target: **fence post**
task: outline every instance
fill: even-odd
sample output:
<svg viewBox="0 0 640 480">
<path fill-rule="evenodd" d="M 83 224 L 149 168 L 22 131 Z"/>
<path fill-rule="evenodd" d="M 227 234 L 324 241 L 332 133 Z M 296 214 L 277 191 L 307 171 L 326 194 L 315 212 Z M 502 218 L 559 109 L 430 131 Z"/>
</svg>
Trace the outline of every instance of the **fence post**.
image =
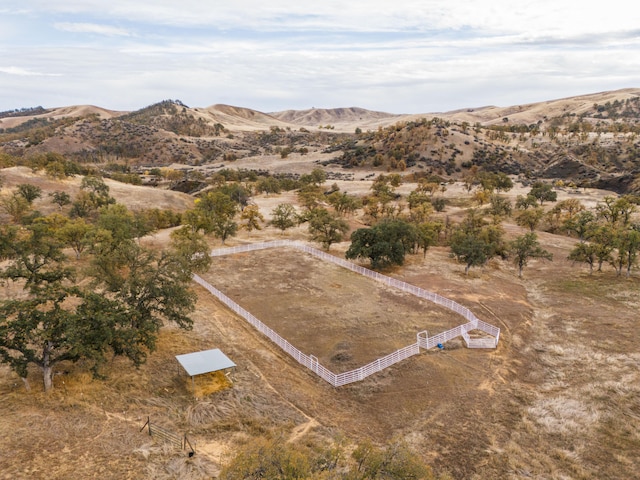
<svg viewBox="0 0 640 480">
<path fill-rule="evenodd" d="M 152 435 L 151 431 L 151 427 L 150 418 L 148 415 L 147 421 L 140 430 L 141 433 L 144 429 L 144 428 L 148 426 L 149 433 L 150 437 Z"/>
<path fill-rule="evenodd" d="M 185 450 L 187 448 L 187 444 L 190 448 L 189 457 L 191 457 L 195 454 L 195 450 L 194 448 L 188 439 L 186 432 L 183 438 L 183 448 L 181 449 Z"/>
<path fill-rule="evenodd" d="M 313 355 L 309 355 L 310 362 L 310 366 L 312 371 L 317 374 L 318 368 L 318 364 L 319 362 L 317 358 Z"/>
<path fill-rule="evenodd" d="M 419 332 L 417 334 L 417 343 L 418 347 L 421 347 L 425 349 L 428 349 L 428 332 L 426 329 L 425 331 Z M 423 344 L 421 341 L 422 337 L 424 340 Z"/>
</svg>

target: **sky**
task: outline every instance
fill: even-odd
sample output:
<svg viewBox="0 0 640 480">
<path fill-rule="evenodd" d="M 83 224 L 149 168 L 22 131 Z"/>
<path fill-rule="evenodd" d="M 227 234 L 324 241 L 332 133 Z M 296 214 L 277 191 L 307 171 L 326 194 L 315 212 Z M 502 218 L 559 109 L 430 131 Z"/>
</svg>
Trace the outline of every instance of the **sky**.
<svg viewBox="0 0 640 480">
<path fill-rule="evenodd" d="M 488 105 L 509 106 L 631 87 L 640 87 L 640 6 L 626 0 L 587 2 L 583 0 L 439 0 L 322 0 L 317 2 L 276 0 L 4 0 L 0 1 L 0 111 L 39 106 L 47 108 L 88 104 L 114 110 L 135 110 L 166 99 L 177 99 L 191 107 L 205 107 L 220 103 L 272 112 L 290 109 L 357 107 L 393 113 L 433 113 Z"/>
</svg>

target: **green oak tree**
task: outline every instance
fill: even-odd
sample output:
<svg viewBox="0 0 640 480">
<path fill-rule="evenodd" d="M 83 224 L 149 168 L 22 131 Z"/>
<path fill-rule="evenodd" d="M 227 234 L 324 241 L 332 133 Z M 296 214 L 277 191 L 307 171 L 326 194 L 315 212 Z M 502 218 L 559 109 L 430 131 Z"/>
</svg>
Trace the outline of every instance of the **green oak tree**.
<svg viewBox="0 0 640 480">
<path fill-rule="evenodd" d="M 62 191 L 55 191 L 48 194 L 52 199 L 53 203 L 57 204 L 60 210 L 65 206 L 71 204 L 71 199 L 70 195 L 66 192 Z"/>
<path fill-rule="evenodd" d="M 76 255 L 76 258 L 79 259 L 83 252 L 88 248 L 93 245 L 96 238 L 97 228 L 88 223 L 83 218 L 78 218 L 68 221 L 55 232 L 57 237 L 64 245 L 72 248 Z"/>
<path fill-rule="evenodd" d="M 630 196 L 623 196 L 618 198 L 607 196 L 596 205 L 596 213 L 598 217 L 605 220 L 609 225 L 626 227 L 630 223 L 632 214 L 636 211 L 637 207 Z"/>
<path fill-rule="evenodd" d="M 468 212 L 467 216 L 458 226 L 454 228 L 451 234 L 449 242 L 451 254 L 458 262 L 465 264 L 465 274 L 468 274 L 469 269 L 474 266 L 483 266 L 487 261 L 496 256 L 506 257 L 506 247 L 503 238 L 503 231 L 499 225 L 486 225 L 479 212 L 472 210 Z"/>
<path fill-rule="evenodd" d="M 289 203 L 280 203 L 272 211 L 270 224 L 279 229 L 283 234 L 288 229 L 293 227 L 298 224 L 298 217 L 294 206 Z"/>
<path fill-rule="evenodd" d="M 166 322 L 176 323 L 180 328 L 191 329 L 192 321 L 188 316 L 195 308 L 196 295 L 189 288 L 194 267 L 193 256 L 170 250 L 159 253 L 145 249 L 130 239 L 117 244 L 114 250 L 98 252 L 91 261 L 92 291 L 102 295 L 118 315 L 114 328 L 117 334 L 109 346 L 116 355 L 124 355 L 138 365 L 145 361 L 149 353 L 154 351 L 159 328 Z M 121 317 L 126 319 L 125 323 L 120 322 Z M 209 255 L 207 251 L 198 253 Z"/>
<path fill-rule="evenodd" d="M 325 250 L 329 250 L 332 244 L 341 241 L 349 229 L 348 223 L 337 215 L 323 208 L 318 208 L 311 211 L 308 216 L 308 229 L 311 236 L 312 240 L 321 243 Z"/>
<path fill-rule="evenodd" d="M 589 238 L 590 233 L 595 225 L 596 217 L 593 212 L 586 210 L 582 210 L 565 220 L 563 227 L 567 233 L 576 235 L 581 242 L 582 242 Z"/>
<path fill-rule="evenodd" d="M 598 264 L 598 272 L 602 271 L 602 265 L 606 262 L 612 261 L 612 253 L 615 248 L 615 230 L 609 225 L 597 225 L 590 229 L 589 240 L 594 246 L 596 259 Z"/>
<path fill-rule="evenodd" d="M 351 244 L 346 253 L 346 258 L 350 259 L 361 258 L 366 258 L 370 260 L 372 268 L 376 269 L 385 267 L 393 264 L 402 265 L 406 255 L 415 245 L 417 236 L 415 226 L 401 219 L 385 219 L 370 228 L 362 228 L 355 231 L 351 234 Z"/>
<path fill-rule="evenodd" d="M 327 200 L 337 213 L 341 215 L 347 215 L 352 213 L 362 206 L 362 201 L 357 197 L 353 195 L 350 195 L 345 192 L 334 191 L 327 196 Z"/>
<path fill-rule="evenodd" d="M 415 231 L 416 235 L 415 239 L 416 243 L 416 247 L 423 250 L 423 256 L 426 257 L 427 250 L 438 242 L 438 238 L 444 227 L 443 223 L 439 221 L 431 221 L 418 224 L 415 227 Z"/>
<path fill-rule="evenodd" d="M 212 233 L 224 243 L 227 238 L 236 234 L 239 225 L 233 220 L 238 210 L 238 204 L 231 199 L 231 197 L 220 191 L 211 191 L 196 200 L 196 206 L 193 212 L 193 219 L 187 214 L 184 219 L 189 222 L 195 221 L 196 225 L 196 231 L 202 229 L 205 234 Z"/>
<path fill-rule="evenodd" d="M 171 247 L 177 256 L 196 273 L 203 273 L 207 271 L 211 264 L 211 258 L 209 254 L 209 247 L 203 234 L 193 230 L 187 226 L 184 226 L 171 232 L 170 236 L 171 240 Z"/>
<path fill-rule="evenodd" d="M 31 204 L 21 195 L 15 192 L 10 195 L 0 197 L 0 208 L 11 217 L 12 222 L 17 223 L 21 223 L 23 220 L 31 210 Z"/>
<path fill-rule="evenodd" d="M 622 275 L 622 270 L 626 268 L 626 277 L 630 276 L 632 267 L 636 264 L 638 253 L 640 250 L 640 231 L 632 228 L 625 228 L 621 227 L 614 232 L 614 244 L 615 248 L 610 262 L 615 269 L 618 276 Z"/>
<path fill-rule="evenodd" d="M 268 196 L 270 194 L 275 194 L 280 193 L 281 189 L 280 182 L 275 178 L 271 176 L 267 176 L 265 177 L 261 177 L 256 183 L 255 187 L 255 191 L 259 193 L 264 193 Z"/>
<path fill-rule="evenodd" d="M 510 216 L 512 211 L 512 206 L 510 200 L 507 198 L 496 194 L 492 194 L 490 198 L 490 204 L 487 208 L 487 213 L 491 215 L 494 219 L 494 223 L 499 223 L 502 219 Z"/>
<path fill-rule="evenodd" d="M 536 207 L 538 202 L 536 198 L 531 195 L 522 196 L 521 194 L 516 197 L 515 208 L 518 210 L 525 210 L 531 207 Z"/>
<path fill-rule="evenodd" d="M 17 185 L 16 192 L 20 195 L 31 205 L 34 201 L 42 196 L 42 191 L 41 187 L 31 184 L 26 183 Z"/>
<path fill-rule="evenodd" d="M 24 226 L 6 225 L 0 226 L 0 281 L 11 282 L 24 292 L 0 302 L 0 361 L 7 364 L 26 382 L 29 364 L 41 368 L 45 392 L 53 388 L 54 369 L 60 362 L 87 359 L 96 374 L 110 355 L 125 356 L 139 366 L 154 349 L 158 331 L 164 322 L 174 322 L 184 329 L 192 326 L 188 314 L 194 309 L 195 297 L 190 290 L 192 272 L 203 255 L 207 256 L 206 244 L 181 250 L 175 247 L 161 253 L 146 250 L 129 238 L 115 242 L 109 233 L 100 241 L 91 260 L 90 281 L 85 281 L 70 265 L 62 250 L 64 244 L 59 234 L 70 222 L 61 226 L 44 218 Z M 111 241 L 112 247 L 104 247 Z"/>
<path fill-rule="evenodd" d="M 523 267 L 528 264 L 529 259 L 534 258 L 540 258 L 550 260 L 553 258 L 552 254 L 542 248 L 538 242 L 536 234 L 532 232 L 530 232 L 518 237 L 509 243 L 508 253 L 513 259 L 514 263 L 518 269 L 518 277 L 521 278 Z"/>
<path fill-rule="evenodd" d="M 312 210 L 316 208 L 320 205 L 321 200 L 323 200 L 324 196 L 323 192 L 320 186 L 319 186 L 314 183 L 303 184 L 305 185 L 298 190 L 297 194 L 298 200 L 301 206 L 308 210 Z"/>
<path fill-rule="evenodd" d="M 65 360 L 75 360 L 79 358 L 74 349 L 73 341 L 77 325 L 83 320 L 77 317 L 72 305 L 76 304 L 80 292 L 72 285 L 76 273 L 65 264 L 65 259 L 59 242 L 43 222 L 24 227 L 6 226 L 0 231 L 0 255 L 6 259 L 0 271 L 0 279 L 5 282 L 10 280 L 23 288 L 24 294 L 0 302 L 0 360 L 17 373 L 29 388 L 27 377 L 29 364 L 35 364 L 42 370 L 45 392 L 53 387 L 53 369 L 56 364 Z"/>
<path fill-rule="evenodd" d="M 545 201 L 554 202 L 557 200 L 557 192 L 553 191 L 553 186 L 549 184 L 542 182 L 538 181 L 533 184 L 528 196 L 535 198 L 542 206 Z"/>
<path fill-rule="evenodd" d="M 597 245 L 589 242 L 583 242 L 581 241 L 575 245 L 569 254 L 567 258 L 572 261 L 575 262 L 585 263 L 589 265 L 591 275 L 593 272 L 594 265 L 597 259 L 596 252 Z"/>
</svg>

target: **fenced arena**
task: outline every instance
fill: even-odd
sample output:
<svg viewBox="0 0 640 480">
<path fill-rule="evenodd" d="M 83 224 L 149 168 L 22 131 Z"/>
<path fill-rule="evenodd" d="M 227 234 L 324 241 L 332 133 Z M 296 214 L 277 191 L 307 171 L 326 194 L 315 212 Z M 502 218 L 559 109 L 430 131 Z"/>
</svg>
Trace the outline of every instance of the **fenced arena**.
<svg viewBox="0 0 640 480">
<path fill-rule="evenodd" d="M 416 342 L 358 368 L 350 371 L 337 374 L 320 364 L 315 356 L 305 354 L 233 300 L 199 276 L 194 274 L 194 281 L 206 289 L 219 300 L 249 323 L 297 361 L 312 371 L 335 387 L 341 386 L 359 381 L 394 364 L 420 353 L 420 349 L 430 349 L 443 346 L 443 344 L 457 337 L 461 336 L 468 348 L 496 348 L 499 340 L 500 329 L 480 320 L 467 308 L 449 299 L 407 283 L 381 274 L 308 246 L 300 242 L 288 240 L 278 240 L 213 250 L 210 255 L 215 257 L 266 249 L 287 247 L 296 249 L 364 276 L 443 307 L 462 316 L 467 322 L 430 337 L 426 331 L 416 333 Z M 478 338 L 470 336 L 471 331 L 482 331 L 486 336 Z"/>
</svg>

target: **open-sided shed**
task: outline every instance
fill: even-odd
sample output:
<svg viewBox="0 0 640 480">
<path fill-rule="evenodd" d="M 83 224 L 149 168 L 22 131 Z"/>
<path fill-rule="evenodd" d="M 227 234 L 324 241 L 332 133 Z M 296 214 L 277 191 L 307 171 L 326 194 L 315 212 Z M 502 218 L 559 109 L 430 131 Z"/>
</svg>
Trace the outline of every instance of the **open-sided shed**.
<svg viewBox="0 0 640 480">
<path fill-rule="evenodd" d="M 236 364 L 232 361 L 219 349 L 213 349 L 179 355 L 175 355 L 177 360 L 191 378 L 195 390 L 195 384 L 193 380 L 195 376 L 213 372 L 235 368 Z"/>
</svg>

